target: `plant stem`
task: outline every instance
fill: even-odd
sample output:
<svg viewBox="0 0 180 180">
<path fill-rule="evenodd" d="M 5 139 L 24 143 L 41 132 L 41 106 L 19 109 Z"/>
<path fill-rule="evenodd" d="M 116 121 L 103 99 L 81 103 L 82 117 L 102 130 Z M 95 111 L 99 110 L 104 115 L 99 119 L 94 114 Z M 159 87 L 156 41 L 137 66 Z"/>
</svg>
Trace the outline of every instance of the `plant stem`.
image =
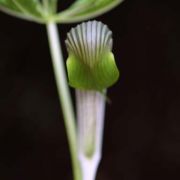
<svg viewBox="0 0 180 180">
<path fill-rule="evenodd" d="M 83 175 L 83 180 L 95 180 L 96 178 L 97 171 L 101 158 L 102 145 L 103 135 L 104 123 L 105 109 L 105 105 L 106 101 L 104 95 L 106 94 L 103 94 L 97 91 L 91 90 L 84 90 L 76 89 L 76 103 L 77 111 L 78 133 L 78 155 L 81 167 L 82 177 Z M 104 93 L 106 93 L 106 90 L 104 90 Z"/>
<path fill-rule="evenodd" d="M 77 138 L 75 121 L 75 117 L 73 108 L 70 94 L 69 89 L 67 83 L 66 74 L 65 72 L 62 51 L 59 38 L 57 26 L 55 23 L 48 23 L 47 26 L 47 31 L 49 43 L 50 50 L 52 58 L 52 62 L 54 70 L 58 93 L 61 104 L 65 125 L 70 151 L 73 169 L 74 180 L 81 180 L 81 175 L 79 163 L 77 156 Z"/>
</svg>

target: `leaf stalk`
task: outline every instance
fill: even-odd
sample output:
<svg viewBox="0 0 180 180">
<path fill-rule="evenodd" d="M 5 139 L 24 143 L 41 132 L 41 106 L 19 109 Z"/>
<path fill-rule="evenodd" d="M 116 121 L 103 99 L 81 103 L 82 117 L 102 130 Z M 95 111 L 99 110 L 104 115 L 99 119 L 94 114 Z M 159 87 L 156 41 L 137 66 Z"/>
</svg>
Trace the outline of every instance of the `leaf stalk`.
<svg viewBox="0 0 180 180">
<path fill-rule="evenodd" d="M 69 145 L 71 158 L 72 161 L 73 171 L 74 180 L 81 180 L 81 175 L 78 158 L 77 157 L 77 137 L 76 130 L 75 117 L 73 108 L 70 94 L 69 89 L 67 84 L 67 80 L 65 70 L 63 59 L 62 51 L 59 38 L 57 25 L 54 23 L 49 23 L 45 26 L 47 26 L 47 32 L 49 43 L 50 50 L 52 58 L 52 62 L 54 70 L 55 78 L 57 86 L 59 98 L 61 105 L 64 118 L 64 121 Z"/>
</svg>

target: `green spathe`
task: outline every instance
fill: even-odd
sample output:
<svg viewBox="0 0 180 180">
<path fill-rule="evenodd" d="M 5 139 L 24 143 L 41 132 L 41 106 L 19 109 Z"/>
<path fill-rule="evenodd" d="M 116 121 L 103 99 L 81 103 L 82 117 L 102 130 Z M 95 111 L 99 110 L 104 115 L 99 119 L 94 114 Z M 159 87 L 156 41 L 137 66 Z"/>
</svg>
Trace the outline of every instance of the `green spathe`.
<svg viewBox="0 0 180 180">
<path fill-rule="evenodd" d="M 107 52 L 102 58 L 103 59 L 99 61 L 92 67 L 86 65 L 76 58 L 74 55 L 70 54 L 67 61 L 67 66 L 69 82 L 70 86 L 81 89 L 98 90 L 102 91 L 104 89 L 109 87 L 115 83 L 118 80 L 119 76 L 119 72 L 117 67 L 115 63 L 114 56 L 111 52 Z"/>
<path fill-rule="evenodd" d="M 76 27 L 71 29 L 71 30 L 67 35 L 66 45 L 69 53 L 69 56 L 67 60 L 67 69 L 69 81 L 70 86 L 80 89 L 89 90 L 96 90 L 101 91 L 111 86 L 118 80 L 119 76 L 119 72 L 115 62 L 115 58 L 112 52 L 111 53 L 113 40 L 112 39 L 112 33 L 106 25 L 100 22 L 96 21 L 90 21 L 81 24 Z"/>
</svg>

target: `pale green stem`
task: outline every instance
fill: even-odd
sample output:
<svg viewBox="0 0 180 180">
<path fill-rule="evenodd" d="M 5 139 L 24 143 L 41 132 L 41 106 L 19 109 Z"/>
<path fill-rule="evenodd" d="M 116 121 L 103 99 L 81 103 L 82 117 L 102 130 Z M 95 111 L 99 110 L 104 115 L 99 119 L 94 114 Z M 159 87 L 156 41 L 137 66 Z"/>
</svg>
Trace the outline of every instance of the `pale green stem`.
<svg viewBox="0 0 180 180">
<path fill-rule="evenodd" d="M 49 42 L 50 50 L 52 58 L 52 62 L 54 70 L 58 93 L 61 104 L 67 134 L 72 162 L 73 170 L 74 180 L 81 180 L 81 175 L 79 163 L 77 156 L 77 138 L 75 121 L 75 117 L 74 113 L 70 94 L 69 89 L 67 83 L 65 69 L 60 41 L 58 33 L 57 25 L 54 23 L 48 23 L 47 26 L 47 31 Z"/>
<path fill-rule="evenodd" d="M 104 124 L 105 108 L 105 104 L 106 100 L 105 99 L 104 94 L 101 93 L 97 91 L 89 90 L 82 90 L 76 89 L 76 105 L 77 109 L 78 131 L 78 155 L 81 166 L 82 176 L 83 176 L 83 180 L 95 180 L 96 178 L 97 171 L 101 158 L 102 145 L 103 135 Z"/>
</svg>

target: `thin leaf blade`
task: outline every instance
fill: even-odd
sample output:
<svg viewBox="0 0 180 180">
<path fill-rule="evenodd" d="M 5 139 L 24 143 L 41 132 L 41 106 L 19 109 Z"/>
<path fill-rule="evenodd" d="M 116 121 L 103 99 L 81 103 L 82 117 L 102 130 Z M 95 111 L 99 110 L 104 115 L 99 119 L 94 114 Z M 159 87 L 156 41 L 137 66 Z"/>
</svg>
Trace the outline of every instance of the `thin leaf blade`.
<svg viewBox="0 0 180 180">
<path fill-rule="evenodd" d="M 55 17 L 55 21 L 62 23 L 73 23 L 82 21 L 96 17 L 105 13 L 109 11 L 117 6 L 123 2 L 124 0 L 85 0 L 80 0 L 76 2 L 66 10 L 62 12 L 61 12 Z M 82 6 L 82 7 L 80 6 L 81 4 Z"/>
<path fill-rule="evenodd" d="M 29 1 L 25 0 L 0 0 L 0 10 L 8 14 L 22 19 L 38 22 L 42 23 L 44 21 L 43 19 L 43 15 L 40 2 L 38 1 L 40 0 L 33 0 Z"/>
</svg>

